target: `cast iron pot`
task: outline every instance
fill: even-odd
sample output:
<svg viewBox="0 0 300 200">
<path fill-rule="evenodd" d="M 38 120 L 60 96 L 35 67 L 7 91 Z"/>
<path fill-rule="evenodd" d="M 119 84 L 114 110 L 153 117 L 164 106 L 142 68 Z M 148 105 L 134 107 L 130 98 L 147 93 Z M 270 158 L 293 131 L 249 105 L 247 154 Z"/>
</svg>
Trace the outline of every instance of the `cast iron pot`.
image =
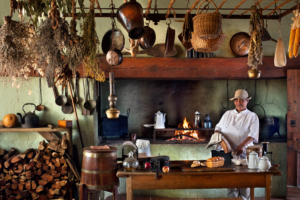
<svg viewBox="0 0 300 200">
<path fill-rule="evenodd" d="M 34 128 L 39 127 L 39 117 L 35 114 L 36 106 L 35 104 L 31 103 L 27 103 L 23 105 L 22 110 L 24 111 L 25 115 L 22 117 L 21 113 L 17 113 L 17 115 L 19 115 L 21 120 L 21 124 L 22 128 Z M 33 105 L 35 108 L 33 112 L 34 113 L 30 112 L 25 113 L 24 108 L 25 105 Z"/>
<path fill-rule="evenodd" d="M 144 36 L 143 37 L 139 39 L 140 43 L 140 47 L 143 49 L 147 49 L 152 47 L 155 43 L 156 39 L 156 35 L 154 30 L 150 27 L 149 26 L 145 26 L 145 32 L 146 32 Z"/>
<path fill-rule="evenodd" d="M 120 6 L 117 12 L 117 19 L 121 24 L 127 31 L 130 39 L 139 39 L 145 35 L 144 23 L 143 16 L 143 10 L 141 5 L 134 0 L 129 0 L 131 1 L 125 3 Z"/>
</svg>

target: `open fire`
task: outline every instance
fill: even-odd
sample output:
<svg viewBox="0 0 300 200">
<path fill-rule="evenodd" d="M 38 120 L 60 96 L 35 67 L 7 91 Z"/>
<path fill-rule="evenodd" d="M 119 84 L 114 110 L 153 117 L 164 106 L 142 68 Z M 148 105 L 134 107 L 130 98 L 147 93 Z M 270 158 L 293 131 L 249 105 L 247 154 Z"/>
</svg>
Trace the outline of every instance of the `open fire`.
<svg viewBox="0 0 300 200">
<path fill-rule="evenodd" d="M 190 125 L 188 121 L 184 117 L 183 123 L 178 125 L 178 129 L 176 130 L 175 131 L 175 135 L 170 139 L 166 141 L 199 141 L 203 141 L 206 139 L 200 139 L 199 136 L 199 130 L 194 130 L 198 128 L 196 128 Z"/>
</svg>

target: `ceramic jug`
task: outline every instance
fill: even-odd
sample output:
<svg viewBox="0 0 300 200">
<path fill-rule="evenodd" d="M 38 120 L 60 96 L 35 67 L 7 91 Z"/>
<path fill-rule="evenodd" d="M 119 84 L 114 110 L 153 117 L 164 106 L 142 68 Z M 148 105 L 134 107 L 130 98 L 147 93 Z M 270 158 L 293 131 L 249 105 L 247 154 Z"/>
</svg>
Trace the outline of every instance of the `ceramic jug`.
<svg viewBox="0 0 300 200">
<path fill-rule="evenodd" d="M 262 171 L 268 171 L 268 170 L 271 166 L 271 164 L 269 160 L 266 156 L 264 156 L 259 159 L 258 168 Z"/>
<path fill-rule="evenodd" d="M 161 113 L 159 110 L 158 112 L 154 114 L 154 129 L 164 129 L 165 127 L 166 113 Z"/>
<path fill-rule="evenodd" d="M 256 152 L 252 151 L 249 155 L 249 161 L 247 157 L 247 160 L 248 168 L 251 169 L 257 169 L 258 167 L 259 160 L 258 155 Z"/>
</svg>

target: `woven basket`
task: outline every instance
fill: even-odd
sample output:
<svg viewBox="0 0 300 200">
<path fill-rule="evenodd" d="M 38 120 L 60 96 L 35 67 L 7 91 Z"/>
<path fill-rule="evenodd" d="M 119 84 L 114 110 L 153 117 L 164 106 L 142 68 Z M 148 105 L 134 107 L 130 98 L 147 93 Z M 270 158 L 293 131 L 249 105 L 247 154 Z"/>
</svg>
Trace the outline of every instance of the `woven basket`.
<svg viewBox="0 0 300 200">
<path fill-rule="evenodd" d="M 211 39 L 215 38 L 220 35 L 220 34 L 222 30 L 222 17 L 220 13 L 218 12 L 218 8 L 215 3 L 211 0 L 204 0 L 199 6 L 197 10 L 197 15 L 193 18 L 193 22 L 194 32 L 196 36 L 202 39 Z M 200 7 L 205 1 L 209 1 L 213 3 L 216 8 L 216 11 L 213 13 L 201 13 L 203 10 L 198 14 Z"/>
<path fill-rule="evenodd" d="M 209 53 L 210 52 L 217 51 L 220 47 L 222 44 L 226 36 L 226 34 L 222 33 L 218 36 L 216 38 L 210 39 L 202 39 L 194 35 L 196 34 L 192 33 L 192 36 L 191 43 L 194 49 L 195 50 L 199 52 Z"/>
</svg>

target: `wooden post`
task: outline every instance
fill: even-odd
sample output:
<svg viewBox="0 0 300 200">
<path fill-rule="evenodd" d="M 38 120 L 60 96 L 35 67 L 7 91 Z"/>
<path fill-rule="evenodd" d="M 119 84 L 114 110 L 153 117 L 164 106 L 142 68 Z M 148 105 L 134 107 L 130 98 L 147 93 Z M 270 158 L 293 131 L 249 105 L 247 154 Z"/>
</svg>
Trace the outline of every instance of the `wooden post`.
<svg viewBox="0 0 300 200">
<path fill-rule="evenodd" d="M 265 199 L 267 200 L 271 200 L 271 186 L 272 174 L 266 174 L 266 182 L 265 195 Z"/>
<path fill-rule="evenodd" d="M 127 195 L 126 193 L 127 197 L 127 200 L 133 200 L 133 196 L 132 183 L 132 176 L 130 176 L 126 178 L 126 191 Z"/>
<path fill-rule="evenodd" d="M 251 200 L 255 200 L 254 188 L 250 188 L 250 194 Z"/>
</svg>

